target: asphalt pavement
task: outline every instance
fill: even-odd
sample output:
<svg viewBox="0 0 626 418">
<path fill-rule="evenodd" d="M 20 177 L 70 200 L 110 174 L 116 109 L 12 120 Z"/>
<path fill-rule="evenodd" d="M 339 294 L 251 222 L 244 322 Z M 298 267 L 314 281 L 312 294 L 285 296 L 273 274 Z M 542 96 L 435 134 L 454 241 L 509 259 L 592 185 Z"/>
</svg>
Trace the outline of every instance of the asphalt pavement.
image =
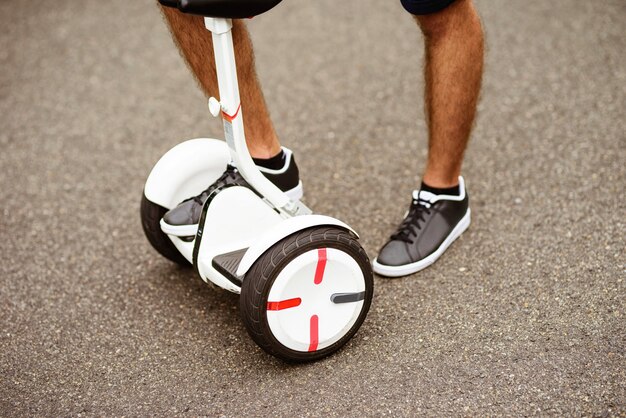
<svg viewBox="0 0 626 418">
<path fill-rule="evenodd" d="M 239 316 L 237 296 L 205 284 L 190 270 L 175 266 L 150 249 L 138 219 L 143 182 L 160 155 L 185 138 L 222 136 L 220 123 L 209 117 L 204 99 L 175 49 L 153 1 L 0 1 L 0 416 L 626 416 L 626 115 L 626 4 L 622 1 L 478 0 L 487 35 L 487 62 L 479 114 L 464 167 L 473 213 L 472 226 L 435 265 L 418 274 L 394 280 L 375 277 L 376 291 L 370 314 L 354 339 L 337 354 L 314 364 L 290 366 L 266 355 L 249 338 Z M 353 225 L 371 259 L 403 216 L 426 159 L 426 131 L 421 101 L 423 41 L 414 23 L 397 1 L 290 0 L 250 22 L 260 79 L 282 142 L 294 150 L 300 166 L 308 206 Z"/>
</svg>

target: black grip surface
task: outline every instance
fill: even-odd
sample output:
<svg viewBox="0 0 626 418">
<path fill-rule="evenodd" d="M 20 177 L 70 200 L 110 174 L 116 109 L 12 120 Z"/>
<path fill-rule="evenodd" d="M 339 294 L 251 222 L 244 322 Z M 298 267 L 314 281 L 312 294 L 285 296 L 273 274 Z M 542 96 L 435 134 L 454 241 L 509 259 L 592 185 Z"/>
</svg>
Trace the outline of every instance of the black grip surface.
<svg viewBox="0 0 626 418">
<path fill-rule="evenodd" d="M 166 7 L 177 8 L 178 8 L 180 3 L 179 2 L 178 0 L 158 0 L 161 5 Z"/>
<path fill-rule="evenodd" d="M 169 4 L 177 2 L 178 9 L 185 13 L 195 14 L 209 17 L 232 18 L 249 18 L 264 13 L 279 4 L 282 0 L 177 0 L 158 0 Z"/>
</svg>

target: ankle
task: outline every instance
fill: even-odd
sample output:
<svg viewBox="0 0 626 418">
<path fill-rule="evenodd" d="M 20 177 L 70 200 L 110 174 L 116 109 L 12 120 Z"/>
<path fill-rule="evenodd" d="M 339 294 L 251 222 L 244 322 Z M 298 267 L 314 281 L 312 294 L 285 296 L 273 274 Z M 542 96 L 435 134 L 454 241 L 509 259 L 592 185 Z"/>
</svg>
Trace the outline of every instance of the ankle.
<svg viewBox="0 0 626 418">
<path fill-rule="evenodd" d="M 433 188 L 444 189 L 450 188 L 458 186 L 460 173 L 456 172 L 456 170 L 453 174 L 443 173 L 433 173 L 432 171 L 427 169 L 425 173 L 422 178 L 422 182 Z"/>
<path fill-rule="evenodd" d="M 257 141 L 253 144 L 248 141 L 247 142 L 248 149 L 251 156 L 256 159 L 268 159 L 273 157 L 280 153 L 282 149 L 277 137 L 274 135 L 267 137 L 263 137 L 269 139 L 261 142 Z"/>
</svg>

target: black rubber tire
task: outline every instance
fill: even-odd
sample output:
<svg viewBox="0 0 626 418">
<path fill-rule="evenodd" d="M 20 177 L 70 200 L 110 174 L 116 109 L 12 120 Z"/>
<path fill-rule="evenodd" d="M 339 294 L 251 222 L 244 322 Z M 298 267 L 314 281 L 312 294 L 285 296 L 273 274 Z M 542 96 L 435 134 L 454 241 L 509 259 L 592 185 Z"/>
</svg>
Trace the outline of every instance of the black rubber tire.
<svg viewBox="0 0 626 418">
<path fill-rule="evenodd" d="M 159 224 L 162 217 L 167 211 L 167 209 L 148 200 L 143 193 L 140 208 L 141 222 L 143 230 L 147 238 L 151 245 L 156 251 L 169 260 L 182 266 L 188 267 L 192 264 L 180 253 L 166 234 L 162 232 Z"/>
<path fill-rule="evenodd" d="M 373 295 L 373 275 L 368 257 L 358 242 L 357 238 L 352 232 L 336 227 L 323 226 L 307 229 L 288 236 L 267 250 L 253 265 L 245 276 L 241 289 L 240 304 L 240 309 L 243 321 L 252 339 L 266 352 L 276 357 L 289 362 L 305 362 L 317 360 L 329 355 L 338 350 L 352 338 L 363 322 L 369 309 Z M 343 251 L 352 256 L 359 265 L 364 275 L 366 292 L 363 308 L 354 325 L 342 338 L 332 345 L 323 349 L 311 353 L 295 351 L 284 346 L 274 337 L 268 324 L 266 308 L 270 289 L 279 273 L 292 260 L 301 254 L 316 248 L 334 248 Z"/>
</svg>

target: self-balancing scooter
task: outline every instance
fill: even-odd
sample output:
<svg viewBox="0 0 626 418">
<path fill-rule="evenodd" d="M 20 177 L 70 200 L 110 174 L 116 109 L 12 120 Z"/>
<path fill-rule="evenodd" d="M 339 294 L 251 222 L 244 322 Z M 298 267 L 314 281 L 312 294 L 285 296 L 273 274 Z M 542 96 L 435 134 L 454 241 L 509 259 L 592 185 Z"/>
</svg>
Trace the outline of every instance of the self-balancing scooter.
<svg viewBox="0 0 626 418">
<path fill-rule="evenodd" d="M 146 182 L 141 207 L 143 229 L 152 246 L 165 257 L 180 264 L 192 264 L 203 280 L 240 295 L 240 311 L 247 329 L 254 341 L 268 353 L 287 361 L 310 361 L 329 355 L 345 344 L 356 332 L 366 317 L 373 294 L 373 279 L 369 261 L 354 232 L 349 226 L 334 218 L 314 214 L 301 202 L 290 198 L 262 175 L 255 165 L 246 147 L 231 31 L 233 18 L 251 17 L 266 12 L 282 0 L 158 0 L 165 6 L 178 8 L 182 12 L 204 15 L 206 27 L 212 34 L 220 97 L 209 99 L 209 109 L 212 115 L 222 117 L 226 141 L 202 138 L 183 142 L 166 153 L 155 165 Z M 205 203 L 195 236 L 181 237 L 165 234 L 159 225 L 164 213 L 185 199 L 198 194 L 218 179 L 230 161 L 248 184 L 216 184 Z"/>
</svg>

